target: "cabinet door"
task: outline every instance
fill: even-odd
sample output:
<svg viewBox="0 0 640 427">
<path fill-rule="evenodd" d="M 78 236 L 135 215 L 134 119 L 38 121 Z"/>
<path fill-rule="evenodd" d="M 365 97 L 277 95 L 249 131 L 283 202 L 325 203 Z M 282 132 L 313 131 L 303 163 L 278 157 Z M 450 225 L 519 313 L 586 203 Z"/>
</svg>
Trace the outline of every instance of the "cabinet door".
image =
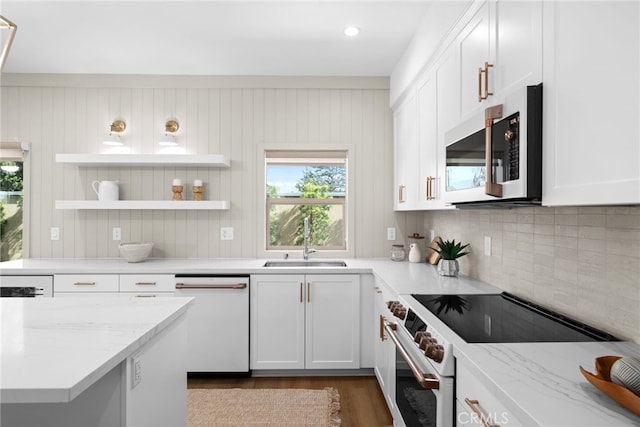
<svg viewBox="0 0 640 427">
<path fill-rule="evenodd" d="M 456 376 L 456 419 L 459 427 L 490 425 L 500 425 L 517 427 L 521 427 L 524 425 L 503 402 L 498 399 L 490 389 L 483 384 L 482 380 L 474 376 L 467 368 L 465 364 L 458 360 Z M 487 421 L 487 424 L 482 423 L 481 418 Z"/>
<path fill-rule="evenodd" d="M 395 197 L 394 206 L 395 210 L 410 210 L 415 209 L 418 195 L 417 180 L 417 169 L 418 165 L 417 154 L 418 139 L 417 108 L 417 102 L 415 93 L 411 93 L 407 99 L 394 111 L 394 139 L 395 181 Z"/>
<path fill-rule="evenodd" d="M 494 92 L 494 71 L 491 67 L 488 72 L 488 88 L 485 84 L 485 75 L 478 70 L 485 67 L 485 62 L 491 62 L 491 52 L 490 45 L 492 41 L 490 11 L 490 2 L 484 2 L 462 31 L 457 40 L 460 62 L 459 84 L 460 90 L 460 117 L 465 118 L 480 109 L 485 107 L 485 101 L 480 102 L 479 95 L 488 91 Z M 492 101 L 491 95 L 486 101 Z"/>
<path fill-rule="evenodd" d="M 251 344 L 250 351 L 251 369 L 304 369 L 305 302 L 305 279 L 303 275 L 253 275 L 251 279 L 250 303 L 251 321 Z"/>
<path fill-rule="evenodd" d="M 495 77 L 495 91 L 498 93 L 503 91 L 508 92 L 523 86 L 537 84 L 542 81 L 542 1 L 533 1 L 498 1 L 495 5 L 495 41 L 493 60 L 495 62 L 492 71 Z"/>
<path fill-rule="evenodd" d="M 435 73 L 429 73 L 428 77 L 419 85 L 417 94 L 418 100 L 419 117 L 418 121 L 419 131 L 418 160 L 419 158 L 419 177 L 418 206 L 422 208 L 429 208 L 438 197 L 436 183 L 433 181 L 437 179 L 438 173 L 437 114 L 437 89 Z"/>
<path fill-rule="evenodd" d="M 116 274 L 56 274 L 54 277 L 54 296 L 59 296 L 60 293 L 78 293 L 82 294 L 105 293 L 119 293 L 119 276 Z"/>
<path fill-rule="evenodd" d="M 358 369 L 360 365 L 360 327 L 360 288 L 358 275 L 307 275 L 305 285 L 307 289 L 306 306 L 306 335 L 305 356 L 307 369 Z"/>
<path fill-rule="evenodd" d="M 544 89 L 543 204 L 553 206 L 570 205 L 640 204 L 640 128 L 637 121 L 640 116 L 640 2 L 622 2 L 595 1 L 591 2 L 544 2 Z"/>
<path fill-rule="evenodd" d="M 380 284 L 374 288 L 375 296 L 375 317 L 373 320 L 376 326 L 374 341 L 374 350 L 375 362 L 374 371 L 390 411 L 393 413 L 393 409 L 395 405 L 395 372 L 392 367 L 395 362 L 395 347 L 393 343 L 385 334 L 383 321 L 391 315 L 387 306 L 387 302 L 394 299 L 389 292 Z"/>
</svg>

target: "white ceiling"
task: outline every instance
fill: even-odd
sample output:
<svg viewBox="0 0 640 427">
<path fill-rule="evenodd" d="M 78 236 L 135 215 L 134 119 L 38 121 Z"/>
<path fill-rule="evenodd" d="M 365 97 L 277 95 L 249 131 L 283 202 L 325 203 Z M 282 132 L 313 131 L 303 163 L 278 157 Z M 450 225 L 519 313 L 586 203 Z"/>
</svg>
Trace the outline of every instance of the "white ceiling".
<svg viewBox="0 0 640 427">
<path fill-rule="evenodd" d="M 272 1 L 247 1 L 237 0 L 215 1 L 57 1 L 2 0 L 0 13 L 17 25 L 18 29 L 3 71 L 9 73 L 165 74 L 206 75 L 389 76 L 430 7 L 430 1 L 330 1 L 324 0 Z M 353 24 L 361 28 L 361 34 L 353 39 L 343 36 L 343 28 Z"/>
</svg>

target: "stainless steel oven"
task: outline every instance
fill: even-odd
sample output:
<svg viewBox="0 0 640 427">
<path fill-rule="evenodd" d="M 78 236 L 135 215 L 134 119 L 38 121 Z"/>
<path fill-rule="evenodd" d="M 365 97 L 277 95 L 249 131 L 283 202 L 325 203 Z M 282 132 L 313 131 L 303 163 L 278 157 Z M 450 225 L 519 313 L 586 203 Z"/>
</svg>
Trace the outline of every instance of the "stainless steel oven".
<svg viewBox="0 0 640 427">
<path fill-rule="evenodd" d="M 2 275 L 0 278 L 0 297 L 27 297 L 31 298 L 48 297 L 53 297 L 53 280 L 52 276 L 10 276 Z"/>
<path fill-rule="evenodd" d="M 400 301 L 390 302 L 389 308 L 394 315 L 384 322 L 385 334 L 395 343 L 395 403 L 391 408 L 395 427 L 407 426 L 412 427 L 448 427 L 453 425 L 454 383 L 452 375 L 446 375 L 447 371 L 442 364 L 448 344 L 433 331 L 429 332 L 427 326 L 410 308 L 408 312 Z"/>
</svg>

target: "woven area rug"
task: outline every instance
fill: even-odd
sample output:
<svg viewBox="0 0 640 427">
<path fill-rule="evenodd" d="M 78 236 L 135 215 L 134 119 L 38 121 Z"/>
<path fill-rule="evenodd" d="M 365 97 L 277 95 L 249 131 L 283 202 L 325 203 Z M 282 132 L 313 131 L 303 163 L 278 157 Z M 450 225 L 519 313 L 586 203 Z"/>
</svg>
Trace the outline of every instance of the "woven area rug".
<svg viewBox="0 0 640 427">
<path fill-rule="evenodd" d="M 333 388 L 327 388 L 318 390 L 304 389 L 235 389 L 188 389 L 187 399 L 188 427 L 239 426 L 277 426 L 338 427 L 341 423 L 339 416 L 340 404 L 340 398 L 337 390 Z"/>
</svg>

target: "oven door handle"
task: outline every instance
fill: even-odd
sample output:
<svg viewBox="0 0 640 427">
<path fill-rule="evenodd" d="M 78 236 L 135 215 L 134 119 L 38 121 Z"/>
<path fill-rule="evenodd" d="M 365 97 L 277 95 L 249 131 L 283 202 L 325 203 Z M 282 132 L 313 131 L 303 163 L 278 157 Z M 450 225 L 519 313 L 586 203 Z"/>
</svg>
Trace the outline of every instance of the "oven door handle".
<svg viewBox="0 0 640 427">
<path fill-rule="evenodd" d="M 423 389 L 439 389 L 439 380 L 435 375 L 422 372 L 419 368 L 413 361 L 405 348 L 396 335 L 397 326 L 395 323 L 385 322 L 384 327 L 390 337 L 409 366 L 412 372 L 414 377 Z"/>
</svg>

